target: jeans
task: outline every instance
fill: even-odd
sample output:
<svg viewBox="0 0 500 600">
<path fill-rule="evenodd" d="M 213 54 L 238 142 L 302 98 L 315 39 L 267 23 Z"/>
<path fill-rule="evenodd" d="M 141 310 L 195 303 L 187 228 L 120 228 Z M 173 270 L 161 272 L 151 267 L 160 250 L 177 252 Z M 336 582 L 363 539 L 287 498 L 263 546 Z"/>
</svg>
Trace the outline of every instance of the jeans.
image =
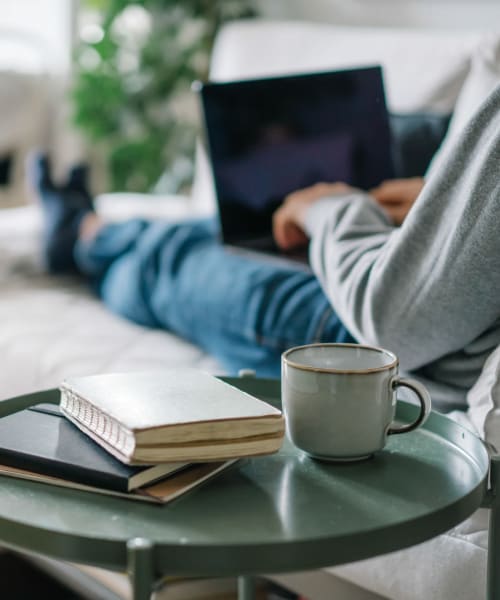
<svg viewBox="0 0 500 600">
<path fill-rule="evenodd" d="M 352 337 L 335 314 L 314 275 L 292 267 L 273 264 L 230 252 L 218 242 L 216 222 L 212 220 L 190 221 L 178 224 L 136 219 L 120 223 L 105 225 L 91 242 L 79 241 L 75 249 L 75 259 L 82 273 L 90 276 L 100 297 L 111 310 L 137 323 L 150 327 L 167 329 L 198 345 L 217 358 L 230 375 L 243 368 L 254 369 L 259 376 L 277 377 L 280 373 L 280 357 L 282 352 L 292 346 L 316 342 L 355 342 Z"/>
</svg>

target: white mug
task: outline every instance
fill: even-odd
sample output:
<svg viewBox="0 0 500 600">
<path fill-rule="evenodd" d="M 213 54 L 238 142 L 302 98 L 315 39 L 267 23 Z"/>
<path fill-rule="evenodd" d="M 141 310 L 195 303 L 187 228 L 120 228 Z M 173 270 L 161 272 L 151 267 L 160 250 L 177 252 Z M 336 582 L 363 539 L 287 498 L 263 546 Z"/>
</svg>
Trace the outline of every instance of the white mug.
<svg viewBox="0 0 500 600">
<path fill-rule="evenodd" d="M 288 349 L 282 356 L 282 399 L 289 437 L 296 446 L 314 458 L 337 461 L 356 460 L 367 458 L 385 446 L 388 435 L 405 433 L 414 430 L 425 422 L 431 409 L 431 399 L 425 387 L 416 380 L 398 376 L 398 359 L 393 353 L 381 348 L 355 344 L 311 344 Z M 418 417 L 412 424 L 397 426 L 393 424 L 396 407 L 396 391 L 397 387 L 406 387 L 412 390 L 420 401 L 421 409 Z"/>
</svg>

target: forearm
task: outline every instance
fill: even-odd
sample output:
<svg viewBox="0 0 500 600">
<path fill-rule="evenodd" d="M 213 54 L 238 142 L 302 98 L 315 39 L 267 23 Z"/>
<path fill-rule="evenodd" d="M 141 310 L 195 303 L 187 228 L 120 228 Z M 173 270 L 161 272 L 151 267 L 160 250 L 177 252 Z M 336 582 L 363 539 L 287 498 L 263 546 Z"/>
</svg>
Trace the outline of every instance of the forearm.
<svg viewBox="0 0 500 600">
<path fill-rule="evenodd" d="M 500 86 L 485 102 L 454 144 L 449 147 L 400 229 L 391 228 L 383 212 L 363 194 L 324 201 L 310 207 L 306 215 L 306 229 L 312 240 L 311 249 L 312 264 L 334 308 L 353 335 L 362 341 L 387 347 L 399 355 L 403 370 L 413 370 L 428 364 L 443 356 L 471 347 L 475 340 L 488 338 L 488 331 L 498 331 L 500 316 L 500 177 L 498 171 L 500 155 Z"/>
<path fill-rule="evenodd" d="M 500 248 L 496 217 L 498 210 L 494 194 L 477 189 L 478 203 L 467 202 L 463 193 L 474 194 L 474 187 L 461 185 L 441 179 L 427 188 L 401 228 L 393 228 L 380 208 L 362 194 L 322 201 L 309 209 L 305 225 L 311 238 L 311 258 L 313 267 L 332 305 L 350 331 L 359 341 L 387 347 L 399 355 L 403 370 L 413 370 L 462 348 L 488 328 L 498 318 L 500 293 L 499 270 Z"/>
</svg>

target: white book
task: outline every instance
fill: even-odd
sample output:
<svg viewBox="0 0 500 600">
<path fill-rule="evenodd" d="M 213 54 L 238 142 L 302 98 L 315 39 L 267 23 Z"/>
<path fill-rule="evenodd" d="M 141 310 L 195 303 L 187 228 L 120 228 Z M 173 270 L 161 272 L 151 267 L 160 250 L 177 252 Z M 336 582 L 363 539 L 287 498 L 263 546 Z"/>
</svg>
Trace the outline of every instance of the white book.
<svg viewBox="0 0 500 600">
<path fill-rule="evenodd" d="M 172 369 L 162 371 L 104 374 L 66 379 L 61 386 L 61 411 L 83 431 L 112 454 L 125 463 L 138 464 L 178 461 L 214 461 L 276 452 L 281 445 L 284 434 L 284 419 L 281 411 L 267 403 L 209 374 L 193 369 Z"/>
</svg>

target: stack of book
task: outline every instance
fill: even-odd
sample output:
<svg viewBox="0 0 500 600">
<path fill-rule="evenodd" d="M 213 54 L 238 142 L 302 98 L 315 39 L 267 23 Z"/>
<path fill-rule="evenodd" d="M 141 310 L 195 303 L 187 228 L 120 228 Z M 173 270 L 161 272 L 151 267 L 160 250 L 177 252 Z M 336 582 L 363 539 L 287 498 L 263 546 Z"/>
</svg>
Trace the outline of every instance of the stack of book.
<svg viewBox="0 0 500 600">
<path fill-rule="evenodd" d="M 208 374 L 191 369 L 148 373 L 105 374 L 69 379 L 61 384 L 61 405 L 39 404 L 0 419 L 0 474 L 68 487 L 160 503 L 166 503 L 217 474 L 242 457 L 256 456 L 276 452 L 282 444 L 284 433 L 284 417 L 278 409 Z"/>
</svg>

